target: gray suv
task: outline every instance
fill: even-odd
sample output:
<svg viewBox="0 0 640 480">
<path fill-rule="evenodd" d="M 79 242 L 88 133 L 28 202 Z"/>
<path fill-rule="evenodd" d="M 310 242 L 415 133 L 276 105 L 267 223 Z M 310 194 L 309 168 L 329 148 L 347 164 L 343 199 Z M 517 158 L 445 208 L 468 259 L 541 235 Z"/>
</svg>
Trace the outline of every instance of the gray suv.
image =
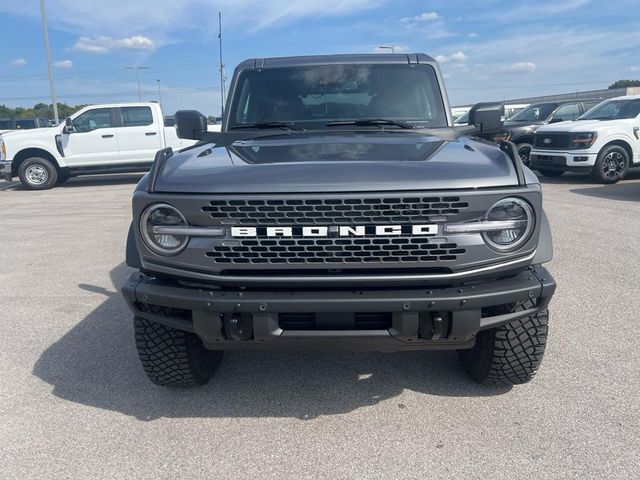
<svg viewBox="0 0 640 480">
<path fill-rule="evenodd" d="M 548 323 L 548 305 L 556 286 L 551 274 L 541 265 L 552 259 L 551 232 L 542 205 L 542 188 L 536 176 L 521 163 L 513 143 L 491 144 L 474 136 L 501 130 L 502 104 L 477 104 L 469 113 L 470 126 L 454 127 L 441 73 L 436 62 L 426 54 L 382 54 L 250 59 L 237 66 L 232 80 L 221 132 L 208 132 L 206 117 L 195 110 L 176 112 L 176 130 L 181 138 L 198 140 L 197 145 L 181 151 L 160 150 L 149 174 L 142 179 L 133 193 L 133 220 L 127 244 L 127 264 L 135 270 L 122 289 L 134 316 L 136 343 L 142 365 L 151 381 L 161 385 L 183 387 L 207 383 L 227 350 L 346 350 L 361 351 L 456 350 L 468 374 L 479 383 L 524 384 L 535 375 L 544 354 Z"/>
</svg>

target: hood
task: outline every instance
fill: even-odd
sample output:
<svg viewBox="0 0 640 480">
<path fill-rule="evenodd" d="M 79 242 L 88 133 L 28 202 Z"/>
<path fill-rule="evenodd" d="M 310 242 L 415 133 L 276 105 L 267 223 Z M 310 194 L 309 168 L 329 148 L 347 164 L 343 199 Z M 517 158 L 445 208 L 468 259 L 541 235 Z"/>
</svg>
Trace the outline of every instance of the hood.
<svg viewBox="0 0 640 480">
<path fill-rule="evenodd" d="M 595 131 L 604 128 L 609 127 L 624 126 L 633 123 L 634 119 L 620 119 L 616 120 L 580 120 L 563 122 L 547 125 L 538 130 L 540 133 L 545 132 L 584 132 Z"/>
<path fill-rule="evenodd" d="M 2 132 L 2 138 L 6 141 L 7 139 L 30 136 L 49 136 L 53 132 L 58 133 L 55 129 L 55 127 L 44 127 L 40 128 L 29 129 L 19 130 L 10 130 Z"/>
<path fill-rule="evenodd" d="M 302 134 L 278 136 L 234 143 L 230 148 L 201 145 L 178 153 L 168 159 L 157 178 L 155 191 L 177 193 L 286 193 L 462 189 L 513 186 L 518 184 L 515 169 L 509 158 L 495 145 L 465 137 L 452 140 L 445 140 L 436 136 L 413 133 L 383 133 L 374 132 L 366 134 L 326 134 L 320 135 Z"/>
</svg>

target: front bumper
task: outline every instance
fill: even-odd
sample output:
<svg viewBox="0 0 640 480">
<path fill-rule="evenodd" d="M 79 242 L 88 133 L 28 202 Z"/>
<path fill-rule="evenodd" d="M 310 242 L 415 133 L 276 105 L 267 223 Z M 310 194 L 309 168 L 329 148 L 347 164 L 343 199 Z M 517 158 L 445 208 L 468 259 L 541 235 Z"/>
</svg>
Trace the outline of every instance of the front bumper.
<svg viewBox="0 0 640 480">
<path fill-rule="evenodd" d="M 546 307 L 555 290 L 555 282 L 547 270 L 541 267 L 532 267 L 514 276 L 462 287 L 398 289 L 337 290 L 228 290 L 186 285 L 176 281 L 156 278 L 140 273 L 132 274 L 121 290 L 135 315 L 168 326 L 197 334 L 207 348 L 214 350 L 248 350 L 255 349 L 388 351 L 472 348 L 477 333 L 532 314 Z M 376 318 L 374 324 L 358 323 L 358 318 Z M 522 305 L 516 312 L 502 307 Z"/>
<path fill-rule="evenodd" d="M 538 150 L 534 148 L 530 154 L 530 164 L 532 169 L 560 170 L 578 172 L 587 172 L 591 170 L 595 164 L 597 156 L 597 152 L 588 152 L 576 150 L 568 151 L 542 150 Z"/>
<path fill-rule="evenodd" d="M 12 161 L 8 160 L 4 160 L 6 161 L 0 161 L 0 179 L 8 181 L 12 181 L 13 177 L 12 172 Z"/>
</svg>

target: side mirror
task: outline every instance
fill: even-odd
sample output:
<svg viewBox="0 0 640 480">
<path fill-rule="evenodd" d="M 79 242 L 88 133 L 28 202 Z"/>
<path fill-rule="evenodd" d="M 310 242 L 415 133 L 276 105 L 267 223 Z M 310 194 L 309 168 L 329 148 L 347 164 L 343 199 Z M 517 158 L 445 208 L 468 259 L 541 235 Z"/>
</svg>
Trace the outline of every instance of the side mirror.
<svg viewBox="0 0 640 480">
<path fill-rule="evenodd" d="M 559 123 L 560 122 L 565 121 L 561 118 L 557 117 L 549 120 L 549 124 Z"/>
<path fill-rule="evenodd" d="M 63 132 L 67 134 L 70 134 L 75 132 L 75 128 L 73 125 L 71 118 L 66 118 L 65 121 L 65 125 L 63 129 Z"/>
<path fill-rule="evenodd" d="M 468 122 L 469 125 L 473 125 L 478 129 L 480 133 L 492 133 L 500 131 L 503 128 L 505 111 L 503 103 L 478 103 L 470 109 L 469 113 Z"/>
<path fill-rule="evenodd" d="M 207 131 L 207 117 L 198 111 L 194 110 L 180 110 L 175 113 L 175 126 L 178 137 L 182 139 L 195 140 L 202 140 Z"/>
</svg>

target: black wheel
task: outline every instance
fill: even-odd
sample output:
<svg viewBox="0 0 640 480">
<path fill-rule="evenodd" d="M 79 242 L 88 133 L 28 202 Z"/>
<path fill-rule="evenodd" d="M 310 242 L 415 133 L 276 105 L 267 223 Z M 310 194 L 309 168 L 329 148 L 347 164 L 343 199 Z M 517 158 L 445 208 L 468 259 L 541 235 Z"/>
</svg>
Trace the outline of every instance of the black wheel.
<svg viewBox="0 0 640 480">
<path fill-rule="evenodd" d="M 530 167 L 530 153 L 532 149 L 532 145 L 527 143 L 522 143 L 517 145 L 517 149 L 520 159 L 525 166 Z"/>
<path fill-rule="evenodd" d="M 202 385 L 208 382 L 219 365 L 223 355 L 222 351 L 213 351 L 205 349 L 201 341 L 195 334 L 171 328 L 136 316 L 134 322 L 136 346 L 144 371 L 152 382 L 158 385 L 173 387 L 190 387 Z"/>
<path fill-rule="evenodd" d="M 486 384 L 516 385 L 528 382 L 535 376 L 544 355 L 548 330 L 548 310 L 546 309 L 534 315 L 514 321 L 497 328 L 480 332 L 477 337 L 475 346 L 469 350 L 459 350 L 458 352 L 462 365 L 476 382 Z M 525 305 L 519 306 L 519 310 L 533 307 L 531 302 Z"/>
<path fill-rule="evenodd" d="M 627 151 L 623 148 L 617 145 L 612 145 L 603 149 L 599 153 L 592 172 L 592 176 L 597 182 L 607 184 L 615 183 L 622 179 L 626 173 L 629 165 L 629 157 Z"/>
<path fill-rule="evenodd" d="M 38 190 L 50 189 L 56 184 L 58 177 L 58 171 L 54 164 L 45 158 L 37 157 L 31 157 L 20 163 L 18 170 L 18 175 L 21 182 L 27 189 Z"/>
<path fill-rule="evenodd" d="M 564 172 L 563 170 L 556 170 L 538 169 L 538 170 L 543 176 L 552 178 L 561 176 Z"/>
</svg>

